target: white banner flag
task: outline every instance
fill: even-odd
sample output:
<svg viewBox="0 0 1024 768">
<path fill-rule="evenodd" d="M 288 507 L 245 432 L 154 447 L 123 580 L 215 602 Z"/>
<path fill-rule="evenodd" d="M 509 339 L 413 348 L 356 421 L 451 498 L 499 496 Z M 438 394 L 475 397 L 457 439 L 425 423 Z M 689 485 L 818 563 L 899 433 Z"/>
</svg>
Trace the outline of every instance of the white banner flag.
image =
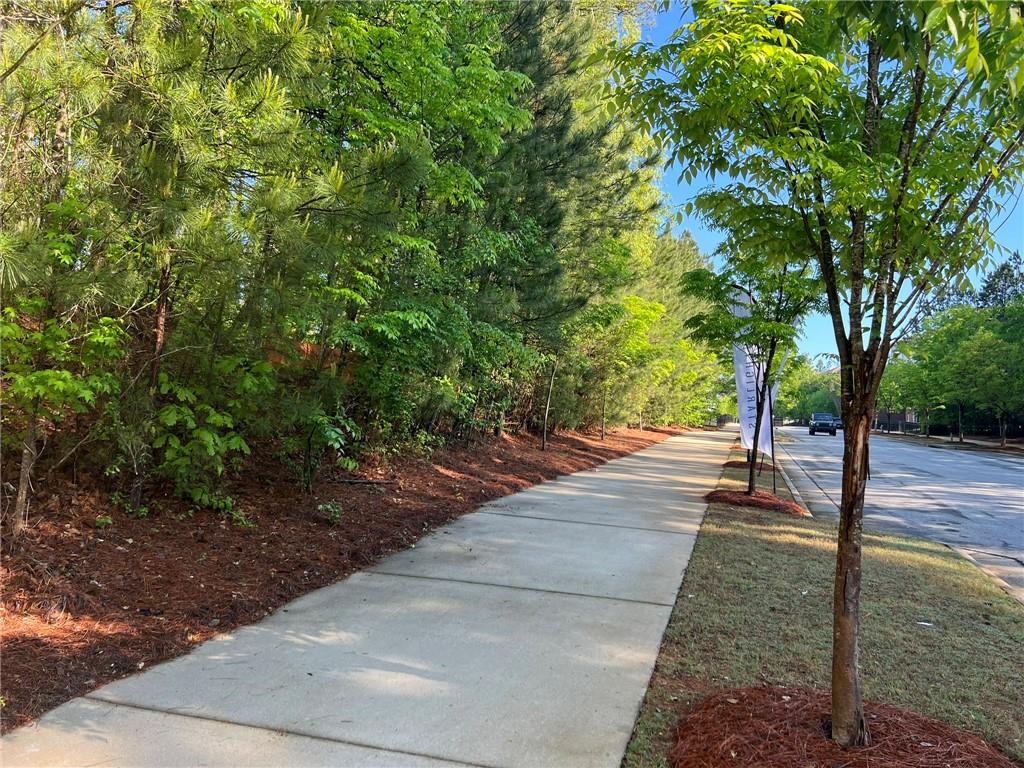
<svg viewBox="0 0 1024 768">
<path fill-rule="evenodd" d="M 762 385 L 764 372 L 749 349 L 739 344 L 733 344 L 734 367 L 737 389 L 737 398 L 742 446 L 749 451 L 753 447 L 757 410 L 757 394 Z M 760 432 L 757 443 L 759 451 L 769 455 L 774 459 L 772 433 L 774 416 L 773 412 L 779 386 L 779 380 L 771 385 L 769 397 L 765 401 Z M 734 296 L 733 314 L 739 317 L 749 317 L 749 297 L 737 291 Z M 785 366 L 788 350 L 779 369 Z"/>
</svg>

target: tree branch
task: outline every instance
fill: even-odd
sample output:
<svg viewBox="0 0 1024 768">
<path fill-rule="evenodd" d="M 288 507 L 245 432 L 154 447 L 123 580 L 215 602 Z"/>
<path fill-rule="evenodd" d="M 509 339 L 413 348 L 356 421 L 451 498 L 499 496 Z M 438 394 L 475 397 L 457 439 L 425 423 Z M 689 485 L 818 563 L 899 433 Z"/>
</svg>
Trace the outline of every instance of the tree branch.
<svg viewBox="0 0 1024 768">
<path fill-rule="evenodd" d="M 911 163 L 913 167 L 917 166 L 921 157 L 931 144 L 938 132 L 945 123 L 957 100 L 969 81 L 969 75 L 965 75 L 957 85 L 939 112 L 914 154 Z"/>
<path fill-rule="evenodd" d="M 0 74 L 0 85 L 20 67 L 31 53 L 57 28 L 68 21 L 72 16 L 84 7 L 84 2 L 76 2 L 66 11 L 64 15 L 52 22 L 22 53 L 14 62 L 12 62 L 4 72 Z"/>
</svg>

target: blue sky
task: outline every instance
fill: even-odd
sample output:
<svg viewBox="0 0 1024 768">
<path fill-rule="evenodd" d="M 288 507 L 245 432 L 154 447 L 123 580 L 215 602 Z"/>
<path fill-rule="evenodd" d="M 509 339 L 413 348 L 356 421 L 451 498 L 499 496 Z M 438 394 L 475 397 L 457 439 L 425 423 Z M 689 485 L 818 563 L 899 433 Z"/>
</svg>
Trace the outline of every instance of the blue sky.
<svg viewBox="0 0 1024 768">
<path fill-rule="evenodd" d="M 991 226 L 998 227 L 996 239 L 999 244 L 1009 249 L 1024 252 L 1024 199 L 1019 199 L 1017 205 L 1012 199 L 1007 201 L 1004 211 Z M 808 319 L 800 345 L 800 351 L 813 357 L 822 353 L 835 354 L 836 348 L 830 319 L 823 315 L 813 315 Z M 689 183 L 678 179 L 679 169 L 671 166 L 665 171 L 661 186 L 672 205 L 682 205 L 712 183 L 702 174 Z M 644 30 L 643 38 L 655 43 L 665 42 L 680 23 L 680 13 L 678 9 L 670 9 L 655 16 L 651 27 Z M 711 253 L 723 238 L 719 233 L 706 229 L 698 219 L 692 218 L 686 221 L 678 228 L 689 230 L 704 253 Z M 717 181 L 721 182 L 724 177 L 719 176 Z"/>
</svg>

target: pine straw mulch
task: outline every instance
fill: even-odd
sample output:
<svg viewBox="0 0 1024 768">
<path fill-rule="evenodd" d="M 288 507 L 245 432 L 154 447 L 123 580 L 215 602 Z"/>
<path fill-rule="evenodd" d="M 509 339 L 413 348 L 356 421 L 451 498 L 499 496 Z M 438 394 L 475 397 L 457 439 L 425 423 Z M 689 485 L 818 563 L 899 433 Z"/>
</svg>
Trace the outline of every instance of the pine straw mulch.
<svg viewBox="0 0 1024 768">
<path fill-rule="evenodd" d="M 705 698 L 681 723 L 679 737 L 671 756 L 672 768 L 722 768 L 726 766 L 750 768 L 1014 768 L 1015 763 L 980 738 L 933 719 L 892 705 L 866 703 L 866 715 L 872 745 L 843 750 L 827 737 L 830 697 L 828 690 L 774 686 L 755 686 L 722 690 Z"/>
<path fill-rule="evenodd" d="M 606 439 L 571 432 L 552 437 L 549 451 L 541 452 L 537 438 L 520 434 L 439 450 L 429 459 L 401 456 L 389 462 L 365 462 L 359 476 L 369 483 L 351 484 L 352 477 L 325 469 L 312 494 L 303 493 L 278 460 L 257 450 L 247 468 L 230 483 L 235 505 L 254 525 L 243 529 L 216 513 L 190 510 L 164 490 L 152 488 L 145 501 L 152 512 L 144 520 L 126 514 L 115 506 L 96 480 L 81 475 L 38 484 L 30 512 L 30 528 L 16 545 L 6 538 L 0 574 L 3 672 L 0 682 L 0 726 L 6 731 L 26 723 L 59 704 L 103 684 L 185 652 L 219 632 L 257 621 L 293 598 L 366 567 L 485 502 L 557 476 L 593 467 L 663 440 L 674 432 L 624 429 L 610 433 Z M 320 504 L 335 503 L 341 516 L 332 526 Z M 100 515 L 110 515 L 114 524 L 99 531 L 94 524 Z"/>
<path fill-rule="evenodd" d="M 703 497 L 710 503 L 721 503 L 736 507 L 755 507 L 799 517 L 809 517 L 810 513 L 805 508 L 793 501 L 781 498 L 769 492 L 758 490 L 752 496 L 743 491 L 717 489 L 710 492 Z"/>
</svg>

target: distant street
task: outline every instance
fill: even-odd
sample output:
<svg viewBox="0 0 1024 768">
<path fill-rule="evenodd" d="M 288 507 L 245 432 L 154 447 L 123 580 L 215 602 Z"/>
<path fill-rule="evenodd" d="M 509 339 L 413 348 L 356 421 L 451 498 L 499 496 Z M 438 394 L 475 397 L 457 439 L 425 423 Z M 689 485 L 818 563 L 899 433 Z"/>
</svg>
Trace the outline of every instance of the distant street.
<svg viewBox="0 0 1024 768">
<path fill-rule="evenodd" d="M 924 537 L 946 543 L 969 554 L 985 568 L 1011 585 L 1024 602 L 1024 458 L 997 453 L 930 447 L 899 438 L 874 434 L 871 438 L 871 474 L 866 495 L 865 526 L 899 534 Z M 789 473 L 815 514 L 835 514 L 840 499 L 843 443 L 842 434 L 810 436 L 805 427 L 784 427 L 778 433 L 793 439 L 782 444 L 781 459 L 793 469 Z"/>
</svg>

